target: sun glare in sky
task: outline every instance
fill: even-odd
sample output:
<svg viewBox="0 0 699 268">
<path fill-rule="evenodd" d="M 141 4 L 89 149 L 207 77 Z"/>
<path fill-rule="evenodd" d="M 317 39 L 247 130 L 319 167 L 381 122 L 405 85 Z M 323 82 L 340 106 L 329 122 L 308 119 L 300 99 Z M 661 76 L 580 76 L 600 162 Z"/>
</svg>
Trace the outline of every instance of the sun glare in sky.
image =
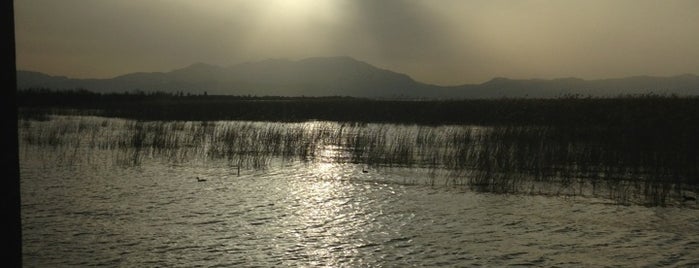
<svg viewBox="0 0 699 268">
<path fill-rule="evenodd" d="M 551 1 L 529 0 L 514 1 L 496 0 L 444 1 L 384 0 L 238 0 L 197 3 L 188 0 L 146 1 L 23 0 L 15 2 L 17 65 L 19 69 L 80 78 L 108 78 L 132 72 L 173 70 L 197 62 L 221 65 L 230 65 L 276 58 L 298 59 L 328 56 L 349 56 L 379 67 L 407 74 L 418 81 L 443 85 L 484 82 L 494 77 L 525 78 L 577 77 L 591 79 L 644 75 L 673 75 L 699 72 L 699 57 L 699 0 L 619 0 Z"/>
<path fill-rule="evenodd" d="M 338 1 L 308 0 L 295 0 L 291 1 L 287 0 L 272 0 L 267 2 L 267 4 L 261 6 L 262 12 L 268 14 L 263 18 L 270 21 L 268 22 L 278 24 L 279 23 L 302 24 L 309 21 L 328 20 L 335 18 L 339 15 L 336 9 L 338 5 Z"/>
</svg>

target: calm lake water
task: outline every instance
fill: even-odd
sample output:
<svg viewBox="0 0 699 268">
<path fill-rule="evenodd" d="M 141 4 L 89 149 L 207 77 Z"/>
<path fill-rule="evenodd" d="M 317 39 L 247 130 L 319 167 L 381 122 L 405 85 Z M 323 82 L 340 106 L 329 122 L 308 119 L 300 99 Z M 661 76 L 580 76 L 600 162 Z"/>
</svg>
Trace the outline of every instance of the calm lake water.
<svg viewBox="0 0 699 268">
<path fill-rule="evenodd" d="M 28 267 L 101 266 L 141 267 L 324 266 L 516 266 L 699 266 L 699 210 L 694 206 L 668 207 L 622 206 L 604 198 L 480 193 L 439 181 L 441 171 L 416 167 L 369 167 L 349 161 L 337 161 L 342 150 L 326 145 L 311 159 L 303 160 L 274 157 L 264 160 L 264 167 L 252 168 L 252 162 L 237 170 L 241 160 L 212 156 L 211 150 L 191 144 L 175 151 L 134 151 L 121 143 L 131 121 L 99 118 L 57 117 L 50 121 L 21 121 L 20 133 L 21 199 L 24 265 Z M 196 176 L 207 180 L 197 183 Z"/>
</svg>

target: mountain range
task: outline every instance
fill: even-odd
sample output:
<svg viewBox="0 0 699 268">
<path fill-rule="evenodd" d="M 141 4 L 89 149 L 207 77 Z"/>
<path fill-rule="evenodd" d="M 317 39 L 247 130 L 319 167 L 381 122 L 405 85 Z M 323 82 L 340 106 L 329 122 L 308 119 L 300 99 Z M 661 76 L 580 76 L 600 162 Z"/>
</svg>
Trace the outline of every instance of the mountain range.
<svg viewBox="0 0 699 268">
<path fill-rule="evenodd" d="M 18 89 L 37 88 L 64 89 L 85 89 L 97 92 L 119 92 L 139 90 L 146 91 L 181 92 L 199 94 L 275 96 L 344 96 L 376 98 L 380 97 L 393 98 L 483 98 L 516 97 L 547 98 L 577 94 L 585 96 L 615 96 L 629 94 L 654 94 L 699 95 L 699 76 L 690 74 L 667 77 L 639 76 L 613 79 L 587 80 L 576 78 L 517 80 L 519 79 L 496 78 L 481 84 L 469 84 L 454 86 L 440 86 L 418 82 L 407 75 L 375 67 L 367 63 L 348 57 L 316 57 L 296 61 L 276 59 L 241 64 L 225 67 L 199 63 L 167 72 L 132 73 L 107 79 L 77 79 L 60 76 L 52 76 L 38 72 L 18 70 L 17 75 Z"/>
</svg>

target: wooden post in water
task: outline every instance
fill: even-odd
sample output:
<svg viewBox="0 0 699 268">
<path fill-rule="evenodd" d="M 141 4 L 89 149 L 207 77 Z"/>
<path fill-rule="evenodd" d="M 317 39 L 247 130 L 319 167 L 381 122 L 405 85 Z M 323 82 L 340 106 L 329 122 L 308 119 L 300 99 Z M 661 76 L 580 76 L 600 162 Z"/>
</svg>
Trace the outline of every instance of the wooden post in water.
<svg viewBox="0 0 699 268">
<path fill-rule="evenodd" d="M 240 155 L 238 160 L 237 167 L 237 175 L 240 176 L 240 169 L 242 162 L 242 158 L 241 160 Z"/>
</svg>

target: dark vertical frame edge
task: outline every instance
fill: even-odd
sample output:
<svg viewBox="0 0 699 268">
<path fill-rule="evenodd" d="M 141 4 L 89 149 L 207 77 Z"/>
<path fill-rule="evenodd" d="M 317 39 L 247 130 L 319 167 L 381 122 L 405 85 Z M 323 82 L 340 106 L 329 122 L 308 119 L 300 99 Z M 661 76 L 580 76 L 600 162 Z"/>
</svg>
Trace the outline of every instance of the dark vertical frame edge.
<svg viewBox="0 0 699 268">
<path fill-rule="evenodd" d="M 2 1 L 3 38 L 2 52 L 5 54 L 3 62 L 2 79 L 5 85 L 2 89 L 1 106 L 4 124 L 3 123 L 2 153 L 3 179 L 3 191 L 1 208 L 5 218 L 2 222 L 4 226 L 3 249 L 5 257 L 3 262 L 5 267 L 22 267 L 21 217 L 19 161 L 18 126 L 18 112 L 16 98 L 17 85 L 16 74 L 15 38 L 14 15 L 14 1 Z"/>
</svg>

